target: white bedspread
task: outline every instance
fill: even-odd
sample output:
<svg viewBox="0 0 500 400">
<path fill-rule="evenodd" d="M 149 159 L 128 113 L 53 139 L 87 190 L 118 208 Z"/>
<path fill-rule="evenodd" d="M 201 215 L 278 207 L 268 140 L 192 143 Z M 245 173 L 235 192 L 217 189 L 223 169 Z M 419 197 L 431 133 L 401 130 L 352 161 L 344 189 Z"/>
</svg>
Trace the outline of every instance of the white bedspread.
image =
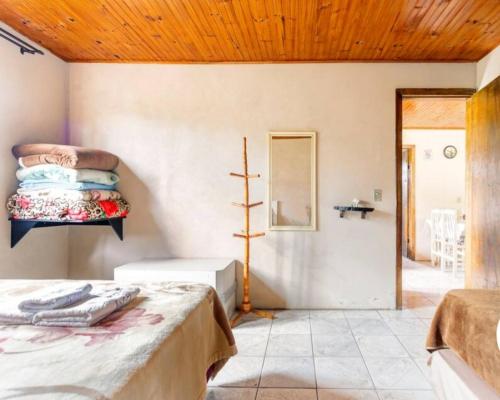
<svg viewBox="0 0 500 400">
<path fill-rule="evenodd" d="M 82 399 L 145 400 L 152 399 L 185 400 L 200 400 L 205 397 L 207 370 L 217 371 L 229 357 L 237 353 L 232 335 L 222 328 L 220 318 L 215 315 L 221 307 L 214 290 L 207 285 L 174 283 L 159 284 L 138 284 L 141 290 L 139 295 L 131 304 L 112 314 L 93 327 L 88 328 L 0 325 L 0 399 L 34 399 L 39 400 Z M 0 280 L 0 301 L 13 301 L 55 281 L 36 281 Z M 93 286 L 108 286 L 114 282 L 92 281 Z"/>
</svg>

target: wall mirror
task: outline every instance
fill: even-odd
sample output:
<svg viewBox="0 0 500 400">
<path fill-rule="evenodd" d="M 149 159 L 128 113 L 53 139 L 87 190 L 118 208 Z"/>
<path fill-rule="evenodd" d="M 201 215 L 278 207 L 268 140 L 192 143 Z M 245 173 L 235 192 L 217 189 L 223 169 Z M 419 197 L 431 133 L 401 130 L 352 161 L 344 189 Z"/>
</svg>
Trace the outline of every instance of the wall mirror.
<svg viewBox="0 0 500 400">
<path fill-rule="evenodd" d="M 316 132 L 270 132 L 268 139 L 269 186 L 268 211 L 269 230 L 316 230 Z"/>
</svg>

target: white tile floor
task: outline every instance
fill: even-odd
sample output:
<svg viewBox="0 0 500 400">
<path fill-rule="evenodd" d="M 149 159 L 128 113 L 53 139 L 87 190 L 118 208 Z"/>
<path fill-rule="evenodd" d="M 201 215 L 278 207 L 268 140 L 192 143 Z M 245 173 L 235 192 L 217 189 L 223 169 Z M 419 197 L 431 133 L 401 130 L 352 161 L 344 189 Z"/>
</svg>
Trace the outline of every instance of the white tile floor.
<svg viewBox="0 0 500 400">
<path fill-rule="evenodd" d="M 444 293 L 453 287 L 463 287 L 463 279 L 454 279 L 435 268 L 405 260 L 403 276 L 404 281 L 403 310 L 296 310 L 276 311 L 274 320 L 247 319 L 234 329 L 239 354 L 230 360 L 214 381 L 210 382 L 207 400 L 435 400 L 430 384 L 426 362 L 428 357 L 424 346 L 427 329 L 437 304 Z"/>
</svg>

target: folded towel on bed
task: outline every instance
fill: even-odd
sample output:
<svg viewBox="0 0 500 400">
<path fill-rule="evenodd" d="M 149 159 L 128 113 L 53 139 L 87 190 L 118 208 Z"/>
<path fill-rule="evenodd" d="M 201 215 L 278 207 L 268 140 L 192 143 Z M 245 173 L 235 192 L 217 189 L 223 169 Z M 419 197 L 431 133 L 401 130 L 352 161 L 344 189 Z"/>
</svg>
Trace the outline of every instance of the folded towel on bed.
<svg viewBox="0 0 500 400">
<path fill-rule="evenodd" d="M 66 282 L 55 286 L 48 287 L 32 293 L 29 297 L 19 303 L 18 308 L 24 312 L 35 312 L 43 310 L 51 310 L 69 306 L 70 305 L 77 303 L 88 298 L 89 294 L 92 289 L 92 285 L 87 283 L 78 282 L 74 283 Z"/>
<path fill-rule="evenodd" d="M 96 294 L 92 294 L 90 298 L 76 305 L 66 308 L 39 312 L 34 315 L 33 320 L 33 324 L 43 326 L 56 326 L 85 327 L 92 326 L 113 312 L 129 303 L 136 297 L 139 292 L 139 288 L 133 287 L 128 288 L 120 288 L 108 289 Z"/>
<path fill-rule="evenodd" d="M 88 182 L 107 185 L 113 185 L 118 183 L 119 179 L 118 175 L 110 171 L 104 171 L 92 169 L 77 169 L 65 168 L 58 165 L 43 164 L 27 168 L 21 168 L 17 170 L 16 174 L 18 181 L 35 181 L 48 183 L 49 182 L 60 182 L 64 183 L 83 182 Z"/>
<path fill-rule="evenodd" d="M 69 168 L 74 168 L 78 169 L 85 168 L 104 170 L 112 170 L 116 168 L 119 162 L 118 157 L 105 151 L 81 147 L 52 144 L 26 144 L 22 145 L 17 145 L 12 148 L 12 152 L 22 167 L 29 167 L 42 164 L 54 164 Z"/>
<path fill-rule="evenodd" d="M 34 314 L 33 312 L 25 312 L 20 310 L 17 303 L 2 303 L 0 306 L 0 325 L 28 325 L 32 323 L 32 319 Z"/>
<path fill-rule="evenodd" d="M 81 200 L 85 201 L 96 200 L 117 200 L 121 198 L 121 194 L 119 192 L 111 190 L 73 190 L 53 188 L 41 189 L 35 189 L 19 188 L 16 193 L 27 198 L 56 199 L 62 198 L 75 201 Z"/>
</svg>

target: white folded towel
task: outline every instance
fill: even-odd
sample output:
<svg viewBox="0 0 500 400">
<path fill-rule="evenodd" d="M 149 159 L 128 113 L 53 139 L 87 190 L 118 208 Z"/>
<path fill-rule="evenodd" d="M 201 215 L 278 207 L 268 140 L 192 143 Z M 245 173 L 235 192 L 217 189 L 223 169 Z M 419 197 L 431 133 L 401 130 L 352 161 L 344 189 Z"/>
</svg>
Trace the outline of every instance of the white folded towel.
<svg viewBox="0 0 500 400">
<path fill-rule="evenodd" d="M 78 282 L 72 283 L 65 282 L 58 285 L 45 288 L 30 294 L 30 295 L 18 304 L 19 310 L 26 312 L 33 312 L 56 309 L 66 307 L 81 301 L 89 297 L 89 294 L 92 289 L 92 285 L 87 283 Z"/>
<path fill-rule="evenodd" d="M 91 294 L 90 298 L 75 305 L 67 308 L 57 309 L 37 312 L 33 318 L 33 324 L 44 326 L 56 326 L 85 327 L 92 326 L 116 310 L 124 306 L 133 300 L 139 292 L 139 288 L 119 288 L 109 289 L 97 294 Z"/>
<path fill-rule="evenodd" d="M 19 310 L 17 303 L 0 303 L 0 325 L 24 325 L 31 324 L 34 313 L 30 312 L 26 312 Z"/>
</svg>

